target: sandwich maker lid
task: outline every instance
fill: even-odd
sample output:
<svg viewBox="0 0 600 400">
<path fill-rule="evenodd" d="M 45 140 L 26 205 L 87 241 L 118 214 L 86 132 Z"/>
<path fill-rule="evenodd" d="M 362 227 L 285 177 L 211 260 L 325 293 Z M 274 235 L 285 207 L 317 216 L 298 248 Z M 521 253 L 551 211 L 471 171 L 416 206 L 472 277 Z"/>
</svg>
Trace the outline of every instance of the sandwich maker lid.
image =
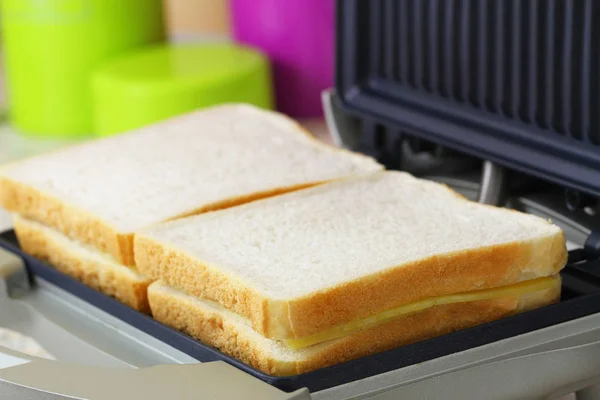
<svg viewBox="0 0 600 400">
<path fill-rule="evenodd" d="M 600 34 L 600 3 L 590 0 L 539 1 L 437 0 L 337 0 L 336 93 L 343 111 L 349 115 L 400 129 L 420 138 L 590 195 L 600 196 Z"/>
</svg>

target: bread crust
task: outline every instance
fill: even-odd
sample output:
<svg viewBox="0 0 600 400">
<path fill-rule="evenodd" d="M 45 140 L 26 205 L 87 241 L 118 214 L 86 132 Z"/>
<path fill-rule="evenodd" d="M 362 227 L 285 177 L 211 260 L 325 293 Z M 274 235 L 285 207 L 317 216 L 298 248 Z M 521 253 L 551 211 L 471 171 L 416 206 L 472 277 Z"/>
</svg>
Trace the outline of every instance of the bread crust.
<svg viewBox="0 0 600 400">
<path fill-rule="evenodd" d="M 222 273 L 218 266 L 211 266 L 182 251 L 139 233 L 134 243 L 137 266 L 142 273 L 192 296 L 209 299 L 217 302 L 226 308 L 249 319 L 255 331 L 268 338 L 287 339 L 298 338 L 314 334 L 329 328 L 425 298 L 509 285 L 527 280 L 554 275 L 564 267 L 567 259 L 566 245 L 563 232 L 524 242 L 517 242 L 435 256 L 391 268 L 387 270 L 306 296 L 286 301 L 269 299 L 240 280 Z"/>
<path fill-rule="evenodd" d="M 283 376 L 303 373 L 387 350 L 499 319 L 515 313 L 525 311 L 556 302 L 560 297 L 560 280 L 554 287 L 518 298 L 506 298 L 437 306 L 419 313 L 406 316 L 353 334 L 347 337 L 316 345 L 314 349 L 304 349 L 296 352 L 296 357 L 278 357 L 277 353 L 265 347 L 265 342 L 247 329 L 240 329 L 240 324 L 219 313 L 200 305 L 188 296 L 164 291 L 160 282 L 153 283 L 149 289 L 149 299 L 154 318 L 230 355 L 255 368 L 272 375 Z"/>
<path fill-rule="evenodd" d="M 70 238 L 92 246 L 104 253 L 110 254 L 116 261 L 125 265 L 133 265 L 133 251 L 128 252 L 128 247 L 132 247 L 133 239 L 126 235 L 120 234 L 112 227 L 97 217 L 73 206 L 65 204 L 62 200 L 41 192 L 34 188 L 22 183 L 10 179 L 4 176 L 0 176 L 0 205 L 8 211 L 18 214 L 28 219 L 42 223 L 59 231 Z"/>
<path fill-rule="evenodd" d="M 49 228 L 42 227 L 38 224 L 17 216 L 14 219 L 14 229 L 21 247 L 24 252 L 47 262 L 61 272 L 80 281 L 90 287 L 115 298 L 126 305 L 144 313 L 151 313 L 147 297 L 147 288 L 152 280 L 123 265 L 119 265 L 109 260 L 104 262 L 84 255 L 56 240 L 54 236 L 48 232 Z"/>
<path fill-rule="evenodd" d="M 136 262 L 141 273 L 155 280 L 164 280 L 168 285 L 181 290 L 193 296 L 214 300 L 236 313 L 245 316 L 251 320 L 256 331 L 268 337 L 265 333 L 271 331 L 270 327 L 265 325 L 278 316 L 269 313 L 269 300 L 250 286 L 225 274 L 219 270 L 199 263 L 184 253 L 172 250 L 143 235 L 137 234 L 134 245 L 136 256 Z"/>
</svg>

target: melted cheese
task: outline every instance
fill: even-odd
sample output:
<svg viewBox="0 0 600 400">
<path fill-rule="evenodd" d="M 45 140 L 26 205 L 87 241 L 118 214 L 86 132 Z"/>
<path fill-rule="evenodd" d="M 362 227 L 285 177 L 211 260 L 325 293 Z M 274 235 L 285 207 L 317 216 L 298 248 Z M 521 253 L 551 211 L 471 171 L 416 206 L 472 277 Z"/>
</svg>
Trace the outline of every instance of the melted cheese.
<svg viewBox="0 0 600 400">
<path fill-rule="evenodd" d="M 292 349 L 300 349 L 327 341 L 347 336 L 356 331 L 372 327 L 402 316 L 426 310 L 435 306 L 494 299 L 509 297 L 520 297 L 526 294 L 540 291 L 552 288 L 560 278 L 559 276 L 552 276 L 528 281 L 508 286 L 496 288 L 442 296 L 430 298 L 400 306 L 363 319 L 354 321 L 334 327 L 325 331 L 312 335 L 296 339 L 291 339 L 283 340 L 284 344 Z"/>
</svg>

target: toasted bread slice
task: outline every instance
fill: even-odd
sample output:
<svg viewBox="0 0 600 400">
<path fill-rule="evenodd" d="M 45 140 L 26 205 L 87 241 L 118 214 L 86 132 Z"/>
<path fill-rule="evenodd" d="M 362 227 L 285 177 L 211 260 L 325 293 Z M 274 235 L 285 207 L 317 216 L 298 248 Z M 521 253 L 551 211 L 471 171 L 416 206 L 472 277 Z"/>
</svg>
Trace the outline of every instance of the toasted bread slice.
<svg viewBox="0 0 600 400">
<path fill-rule="evenodd" d="M 382 166 L 370 158 L 321 143 L 307 133 L 295 122 L 280 114 L 247 105 L 222 105 L 186 114 L 134 131 L 73 146 L 11 165 L 0 170 L 0 205 L 10 211 L 55 229 L 72 239 L 92 246 L 124 265 L 133 265 L 133 231 L 165 221 L 212 210 L 224 208 L 358 174 L 381 170 Z"/>
<path fill-rule="evenodd" d="M 469 202 L 446 187 L 433 182 L 417 179 L 405 173 L 388 171 L 344 180 L 229 209 L 166 223 L 136 234 L 135 249 L 136 262 L 140 272 L 190 295 L 215 301 L 230 310 L 249 319 L 254 330 L 268 338 L 283 339 L 302 338 L 424 298 L 504 286 L 528 280 L 555 275 L 565 265 L 567 257 L 566 244 L 562 230 L 545 220 L 513 211 Z"/>
<path fill-rule="evenodd" d="M 230 355 L 268 374 L 282 376 L 298 374 L 350 360 L 481 324 L 555 302 L 560 298 L 560 278 L 555 278 L 551 286 L 542 290 L 517 296 L 437 306 L 424 311 L 408 315 L 367 329 L 352 333 L 348 336 L 297 350 L 292 350 L 277 340 L 267 339 L 252 329 L 250 321 L 212 302 L 192 297 L 158 282 L 153 283 L 149 288 L 149 299 L 154 318 Z"/>
<path fill-rule="evenodd" d="M 14 220 L 14 229 L 21 247 L 27 253 L 47 262 L 65 274 L 76 279 L 89 286 L 104 293 L 137 310 L 146 313 L 150 312 L 147 296 L 147 288 L 152 280 L 142 275 L 134 269 L 115 262 L 110 256 L 99 252 L 90 246 L 86 246 L 69 239 L 61 233 L 39 223 L 15 216 Z"/>
</svg>

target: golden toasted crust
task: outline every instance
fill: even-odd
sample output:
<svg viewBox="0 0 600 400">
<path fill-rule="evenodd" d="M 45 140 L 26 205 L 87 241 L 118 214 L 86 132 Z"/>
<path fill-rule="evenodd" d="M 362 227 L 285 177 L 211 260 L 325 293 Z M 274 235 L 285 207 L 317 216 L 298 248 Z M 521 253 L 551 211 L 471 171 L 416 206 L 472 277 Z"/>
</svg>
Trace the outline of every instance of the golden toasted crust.
<svg viewBox="0 0 600 400">
<path fill-rule="evenodd" d="M 214 300 L 228 309 L 249 319 L 257 332 L 269 338 L 287 339 L 307 336 L 344 323 L 425 298 L 508 285 L 535 278 L 554 275 L 565 266 L 567 255 L 564 233 L 560 232 L 555 235 L 540 238 L 526 242 L 517 242 L 432 257 L 407 264 L 310 295 L 288 301 L 277 301 L 269 300 L 252 288 L 221 272 L 217 266 L 207 265 L 183 252 L 141 234 L 137 235 L 134 243 L 137 266 L 142 273 L 193 296 Z"/>
<path fill-rule="evenodd" d="M 11 212 L 19 214 L 28 219 L 39 222 L 55 229 L 72 239 L 92 246 L 104 253 L 111 255 L 115 261 L 128 266 L 135 266 L 133 248 L 134 234 L 118 232 L 115 228 L 98 217 L 72 206 L 57 198 L 51 196 L 27 185 L 0 176 L 0 206 Z M 197 209 L 182 215 L 174 216 L 172 220 L 211 211 L 223 209 L 269 197 L 325 183 L 326 182 L 315 182 L 313 183 L 284 187 L 223 200 Z"/>
<path fill-rule="evenodd" d="M 133 265 L 133 254 L 128 255 L 127 247 L 132 245 L 133 240 L 115 231 L 112 227 L 93 215 L 69 205 L 59 199 L 39 191 L 27 185 L 11 180 L 6 177 L 0 176 L 0 205 L 7 210 L 18 214 L 28 219 L 42 223 L 59 231 L 68 237 L 93 246 L 100 251 L 111 255 L 117 261 L 126 265 Z"/>
<path fill-rule="evenodd" d="M 222 304 L 227 304 L 229 309 L 252 320 L 257 325 L 254 329 L 263 334 L 269 329 L 261 324 L 271 319 L 268 310 L 268 300 L 262 295 L 251 287 L 232 280 L 218 269 L 208 268 L 198 264 L 193 258 L 189 257 L 183 253 L 170 251 L 161 245 L 146 237 L 136 234 L 135 246 L 136 258 L 136 264 L 142 267 L 139 271 L 155 280 L 164 280 L 168 285 L 182 290 L 190 295 L 215 300 Z"/>
<path fill-rule="evenodd" d="M 560 294 L 560 280 L 555 287 L 518 298 L 507 298 L 438 306 L 425 311 L 400 318 L 353 334 L 345 338 L 335 340 L 295 352 L 291 356 L 281 357 L 281 352 L 273 351 L 263 338 L 257 338 L 257 333 L 218 312 L 203 306 L 186 295 L 160 290 L 160 283 L 155 283 L 149 287 L 149 299 L 154 318 L 161 322 L 184 332 L 199 340 L 268 374 L 282 376 L 302 373 L 358 358 L 495 320 L 515 313 L 532 309 L 558 301 Z"/>
<path fill-rule="evenodd" d="M 39 224 L 20 217 L 14 217 L 14 228 L 20 245 L 24 252 L 47 262 L 60 271 L 105 294 L 113 297 L 125 304 L 139 311 L 146 313 L 150 312 L 147 296 L 147 288 L 152 280 L 125 266 L 117 264 L 110 259 L 104 260 L 100 257 L 90 257 L 75 247 L 66 245 L 63 241 L 56 238 L 59 233 L 50 234 L 50 228 L 43 227 Z"/>
</svg>

